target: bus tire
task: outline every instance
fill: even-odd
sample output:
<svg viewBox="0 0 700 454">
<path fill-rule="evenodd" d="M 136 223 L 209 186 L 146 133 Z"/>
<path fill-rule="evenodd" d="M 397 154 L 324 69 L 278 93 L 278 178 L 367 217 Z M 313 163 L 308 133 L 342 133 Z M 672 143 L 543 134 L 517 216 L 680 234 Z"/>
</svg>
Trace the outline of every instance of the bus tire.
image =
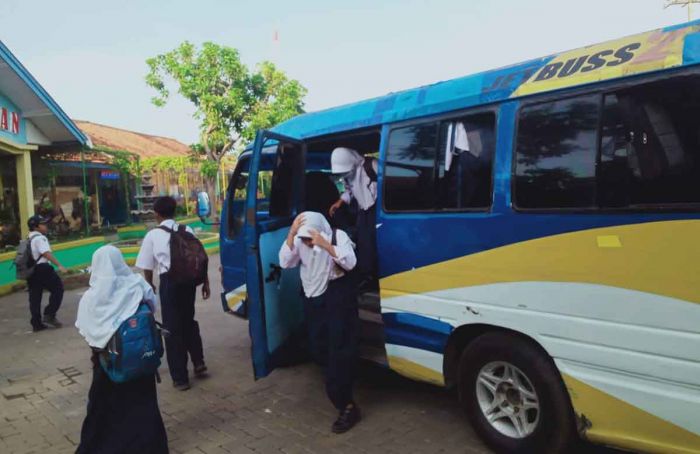
<svg viewBox="0 0 700 454">
<path fill-rule="evenodd" d="M 575 418 L 567 391 L 551 358 L 532 342 L 513 334 L 497 332 L 483 334 L 469 344 L 461 355 L 459 369 L 459 392 L 462 403 L 474 428 L 484 441 L 497 452 L 518 453 L 564 453 L 575 437 Z"/>
</svg>

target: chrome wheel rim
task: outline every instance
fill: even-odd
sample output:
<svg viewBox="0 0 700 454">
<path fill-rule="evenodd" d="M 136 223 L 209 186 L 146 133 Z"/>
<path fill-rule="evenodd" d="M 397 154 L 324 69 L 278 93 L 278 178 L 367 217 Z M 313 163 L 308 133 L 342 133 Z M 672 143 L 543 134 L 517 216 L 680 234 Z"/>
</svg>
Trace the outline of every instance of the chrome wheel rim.
<svg viewBox="0 0 700 454">
<path fill-rule="evenodd" d="M 483 415 L 490 425 L 500 433 L 511 438 L 522 439 L 532 434 L 538 426 L 540 415 L 540 402 L 534 387 L 528 377 L 518 368 L 508 362 L 496 361 L 487 364 L 479 371 L 476 382 L 476 395 L 478 403 Z"/>
</svg>

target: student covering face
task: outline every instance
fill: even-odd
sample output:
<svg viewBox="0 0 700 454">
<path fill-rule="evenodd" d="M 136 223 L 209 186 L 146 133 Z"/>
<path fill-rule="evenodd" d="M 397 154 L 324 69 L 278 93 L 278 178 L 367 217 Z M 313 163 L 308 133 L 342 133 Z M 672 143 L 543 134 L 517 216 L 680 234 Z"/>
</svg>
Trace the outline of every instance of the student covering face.
<svg viewBox="0 0 700 454">
<path fill-rule="evenodd" d="M 304 212 L 296 218 L 279 253 L 280 263 L 283 268 L 290 268 L 300 265 L 300 273 L 304 291 L 304 307 L 310 351 L 317 363 L 325 365 L 326 391 L 329 398 L 339 413 L 332 427 L 333 432 L 342 433 L 351 429 L 360 419 L 360 412 L 353 398 L 353 384 L 357 359 L 357 340 L 358 310 L 354 279 L 347 273 L 355 267 L 356 261 L 353 244 L 345 232 L 339 230 L 333 231 L 322 214 L 314 212 Z"/>
<path fill-rule="evenodd" d="M 305 295 L 309 298 L 320 296 L 326 291 L 329 282 L 340 277 L 355 267 L 356 259 L 352 242 L 345 232 L 336 229 L 336 245 L 332 246 L 333 231 L 323 215 L 315 212 L 304 212 L 297 217 L 292 226 L 287 240 L 283 245 L 279 254 L 281 268 L 292 268 L 301 264 L 300 274 Z"/>
</svg>

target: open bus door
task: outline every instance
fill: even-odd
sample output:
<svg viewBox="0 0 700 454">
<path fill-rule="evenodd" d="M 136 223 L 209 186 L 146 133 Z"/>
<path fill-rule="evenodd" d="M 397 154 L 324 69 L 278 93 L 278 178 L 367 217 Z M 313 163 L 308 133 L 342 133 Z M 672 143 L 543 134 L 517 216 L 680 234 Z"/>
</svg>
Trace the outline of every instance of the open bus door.
<svg viewBox="0 0 700 454">
<path fill-rule="evenodd" d="M 246 250 L 244 233 L 245 219 L 245 211 L 247 200 L 247 190 L 251 153 L 244 154 L 239 159 L 230 181 L 227 193 L 227 201 L 224 205 L 222 212 L 222 221 L 220 231 L 220 249 L 222 272 L 222 284 L 224 291 L 222 295 L 222 304 L 225 311 L 230 311 L 241 318 L 247 318 L 247 308 L 246 299 L 247 295 L 246 282 Z"/>
<path fill-rule="evenodd" d="M 245 227 L 247 306 L 252 347 L 252 356 L 255 378 L 265 377 L 277 366 L 292 362 L 301 357 L 299 339 L 303 337 L 304 312 L 301 296 L 301 283 L 298 269 L 282 270 L 279 266 L 278 256 L 280 247 L 285 240 L 292 222 L 300 210 L 303 193 L 305 150 L 304 144 L 298 140 L 266 131 L 259 131 L 256 137 L 250 165 L 247 192 Z M 257 176 L 261 170 L 263 159 L 263 150 L 276 145 L 272 172 L 268 210 L 260 211 L 259 186 L 260 180 Z"/>
</svg>

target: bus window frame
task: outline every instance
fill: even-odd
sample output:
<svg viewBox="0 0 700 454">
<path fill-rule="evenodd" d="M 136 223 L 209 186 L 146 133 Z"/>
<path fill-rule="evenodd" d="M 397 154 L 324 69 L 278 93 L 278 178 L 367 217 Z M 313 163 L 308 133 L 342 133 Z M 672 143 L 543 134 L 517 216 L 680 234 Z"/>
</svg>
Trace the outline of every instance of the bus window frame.
<svg viewBox="0 0 700 454">
<path fill-rule="evenodd" d="M 690 203 L 680 203 L 657 205 L 652 204 L 636 205 L 631 205 L 627 207 L 588 207 L 534 208 L 518 207 L 516 203 L 516 189 L 517 141 L 522 110 L 530 106 L 554 102 L 587 95 L 597 95 L 599 99 L 599 113 L 596 143 L 596 180 L 598 175 L 601 152 L 601 136 L 603 117 L 603 105 L 605 97 L 625 89 L 635 88 L 647 84 L 664 81 L 678 77 L 691 76 L 700 77 L 700 67 L 695 67 L 666 70 L 651 74 L 633 76 L 628 79 L 580 87 L 530 96 L 522 98 L 516 110 L 514 119 L 511 155 L 510 194 L 511 208 L 515 213 L 530 214 L 572 214 L 591 215 L 602 214 L 669 213 L 700 212 L 700 202 Z M 596 202 L 598 188 L 596 184 Z"/>
<path fill-rule="evenodd" d="M 453 112 L 448 112 L 437 115 L 388 124 L 386 132 L 386 144 L 382 154 L 380 151 L 380 163 L 382 168 L 381 177 L 382 212 L 388 215 L 405 215 L 416 214 L 446 216 L 458 214 L 477 214 L 492 213 L 494 208 L 496 167 L 497 153 L 499 142 L 498 132 L 500 125 L 500 103 L 495 103 Z M 491 164 L 490 203 L 489 207 L 469 208 L 447 208 L 427 210 L 391 210 L 386 208 L 386 174 L 387 158 L 391 135 L 395 130 L 413 126 L 435 123 L 439 139 L 440 125 L 445 122 L 470 116 L 491 113 L 494 117 L 494 146 Z M 433 171 L 437 171 L 440 150 L 437 150 Z"/>
<path fill-rule="evenodd" d="M 227 240 L 235 240 L 239 236 L 241 232 L 236 233 L 235 235 L 231 235 L 231 224 L 233 213 L 233 206 L 236 200 L 235 195 L 236 189 L 233 183 L 240 177 L 240 174 L 244 172 L 243 167 L 244 162 L 247 162 L 247 168 L 248 178 L 250 178 L 250 166 L 252 155 L 241 156 L 238 161 L 228 183 L 227 197 L 228 201 L 227 206 L 226 220 L 227 224 L 224 234 Z"/>
</svg>

